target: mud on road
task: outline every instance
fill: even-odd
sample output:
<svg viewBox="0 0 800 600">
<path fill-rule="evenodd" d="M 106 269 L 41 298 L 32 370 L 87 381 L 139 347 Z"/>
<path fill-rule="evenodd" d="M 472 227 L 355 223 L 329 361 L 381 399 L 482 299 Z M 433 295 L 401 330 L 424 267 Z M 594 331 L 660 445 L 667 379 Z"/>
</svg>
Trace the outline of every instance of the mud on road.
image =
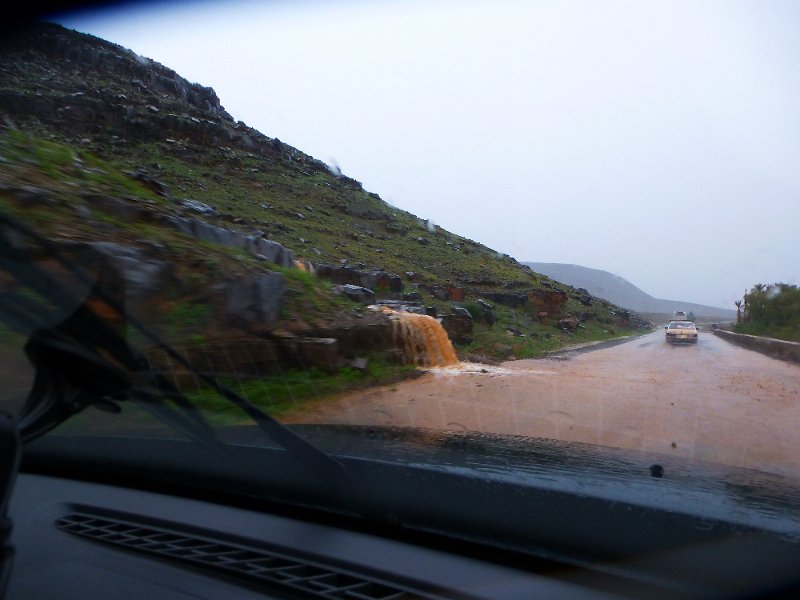
<svg viewBox="0 0 800 600">
<path fill-rule="evenodd" d="M 317 401 L 282 420 L 290 422 L 409 426 L 454 430 L 468 430 L 566 440 L 661 453 L 796 476 L 800 475 L 800 365 L 779 361 L 733 345 L 708 333 L 701 333 L 697 345 L 675 346 L 665 344 L 663 330 L 610 346 L 562 351 L 545 359 L 512 361 L 497 366 L 463 363 L 455 367 L 433 369 L 418 379 Z"/>
</svg>

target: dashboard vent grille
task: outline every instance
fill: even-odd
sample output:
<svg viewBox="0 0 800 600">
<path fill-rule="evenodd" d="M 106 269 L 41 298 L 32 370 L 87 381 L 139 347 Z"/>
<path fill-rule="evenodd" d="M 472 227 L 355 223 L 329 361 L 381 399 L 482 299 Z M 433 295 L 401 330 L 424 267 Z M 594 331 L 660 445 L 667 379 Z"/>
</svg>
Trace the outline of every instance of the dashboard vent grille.
<svg viewBox="0 0 800 600">
<path fill-rule="evenodd" d="M 56 525 L 64 531 L 91 539 L 206 567 L 253 582 L 276 586 L 286 591 L 301 592 L 303 596 L 330 599 L 367 600 L 403 600 L 434 597 L 324 565 L 320 565 L 258 548 L 235 544 L 157 527 L 79 513 L 72 513 L 57 520 Z"/>
</svg>

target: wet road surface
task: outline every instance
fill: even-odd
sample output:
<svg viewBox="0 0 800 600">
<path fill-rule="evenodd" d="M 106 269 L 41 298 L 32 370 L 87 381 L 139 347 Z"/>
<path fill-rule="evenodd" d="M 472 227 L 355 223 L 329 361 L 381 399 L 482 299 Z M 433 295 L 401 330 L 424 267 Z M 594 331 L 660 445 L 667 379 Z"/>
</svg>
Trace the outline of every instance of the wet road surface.
<svg viewBox="0 0 800 600">
<path fill-rule="evenodd" d="M 567 352 L 545 359 L 513 361 L 496 367 L 466 363 L 454 368 L 434 369 L 419 379 L 348 394 L 314 403 L 284 420 L 292 422 L 394 425 L 513 434 L 582 442 L 661 453 L 796 476 L 800 474 L 800 365 L 777 360 L 733 345 L 709 333 L 701 333 L 697 345 L 672 346 L 665 343 L 663 329 L 618 345 L 587 352 Z"/>
</svg>

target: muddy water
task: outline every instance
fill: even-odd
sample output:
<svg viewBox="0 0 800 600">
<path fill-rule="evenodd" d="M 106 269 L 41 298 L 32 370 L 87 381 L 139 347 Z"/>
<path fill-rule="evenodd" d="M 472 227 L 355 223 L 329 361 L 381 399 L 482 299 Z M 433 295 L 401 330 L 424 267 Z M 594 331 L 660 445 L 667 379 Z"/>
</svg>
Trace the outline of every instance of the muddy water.
<svg viewBox="0 0 800 600">
<path fill-rule="evenodd" d="M 316 403 L 285 420 L 293 422 L 344 423 L 409 426 L 515 434 L 658 452 L 790 475 L 800 475 L 800 365 L 782 362 L 732 345 L 712 335 L 702 333 L 697 346 L 669 346 L 664 342 L 662 330 L 617 346 L 584 353 L 568 353 L 548 359 L 513 361 L 495 367 L 471 364 L 433 370 L 417 380 L 350 394 Z"/>
</svg>

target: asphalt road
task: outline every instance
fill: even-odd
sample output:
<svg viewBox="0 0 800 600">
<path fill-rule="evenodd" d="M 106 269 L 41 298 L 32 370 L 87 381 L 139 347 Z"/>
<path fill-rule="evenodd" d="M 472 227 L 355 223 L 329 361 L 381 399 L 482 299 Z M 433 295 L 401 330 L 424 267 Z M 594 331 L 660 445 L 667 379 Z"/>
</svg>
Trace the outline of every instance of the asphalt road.
<svg viewBox="0 0 800 600">
<path fill-rule="evenodd" d="M 653 452 L 762 470 L 785 475 L 800 476 L 800 365 L 780 361 L 734 345 L 703 331 L 696 345 L 672 346 L 665 343 L 663 330 L 618 345 L 585 352 L 567 352 L 545 359 L 513 361 L 495 367 L 465 363 L 456 368 L 435 369 L 419 379 L 315 402 L 286 420 L 298 422 L 398 425 L 514 434 L 591 443 Z"/>
</svg>

